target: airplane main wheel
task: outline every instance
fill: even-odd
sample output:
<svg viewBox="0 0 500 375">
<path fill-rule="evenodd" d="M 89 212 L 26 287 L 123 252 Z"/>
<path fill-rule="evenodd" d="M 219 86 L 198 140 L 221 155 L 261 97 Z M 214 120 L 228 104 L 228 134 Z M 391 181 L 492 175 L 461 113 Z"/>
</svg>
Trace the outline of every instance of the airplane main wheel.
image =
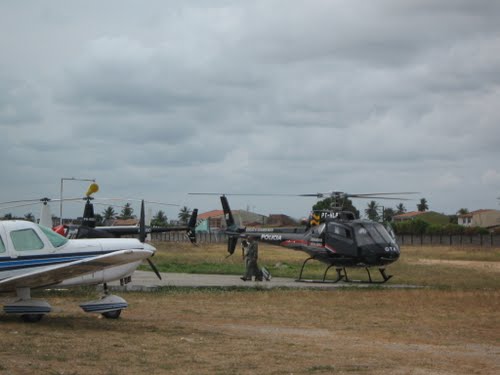
<svg viewBox="0 0 500 375">
<path fill-rule="evenodd" d="M 25 322 L 30 323 L 34 323 L 40 321 L 44 315 L 45 314 L 23 314 L 22 316 L 21 314 L 21 319 Z"/>
<path fill-rule="evenodd" d="M 110 311 L 102 313 L 103 316 L 108 319 L 118 319 L 120 315 L 122 310 L 113 310 L 115 311 Z"/>
</svg>

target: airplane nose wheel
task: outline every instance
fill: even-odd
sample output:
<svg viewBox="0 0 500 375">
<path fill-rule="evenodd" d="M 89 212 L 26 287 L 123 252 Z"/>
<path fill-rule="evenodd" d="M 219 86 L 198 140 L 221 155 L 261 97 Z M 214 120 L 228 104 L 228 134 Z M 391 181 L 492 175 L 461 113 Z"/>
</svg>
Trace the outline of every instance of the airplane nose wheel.
<svg viewBox="0 0 500 375">
<path fill-rule="evenodd" d="M 24 314 L 20 316 L 22 320 L 27 323 L 34 323 L 38 322 L 43 318 L 44 314 Z"/>
<path fill-rule="evenodd" d="M 108 319 L 118 319 L 120 315 L 122 310 L 113 310 L 115 311 L 110 311 L 102 313 L 101 315 Z"/>
<path fill-rule="evenodd" d="M 104 294 L 99 300 L 90 301 L 80 304 L 80 306 L 85 312 L 90 313 L 97 313 L 108 319 L 117 319 L 120 315 L 122 310 L 128 307 L 128 303 L 122 298 L 118 296 L 110 294 L 108 288 L 107 284 L 104 284 Z"/>
</svg>

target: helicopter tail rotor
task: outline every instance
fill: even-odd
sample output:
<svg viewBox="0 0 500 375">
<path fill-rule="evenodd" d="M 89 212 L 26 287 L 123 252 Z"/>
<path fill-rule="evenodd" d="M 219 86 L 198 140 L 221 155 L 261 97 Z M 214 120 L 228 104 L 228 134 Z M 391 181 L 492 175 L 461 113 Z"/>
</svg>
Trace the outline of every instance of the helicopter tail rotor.
<svg viewBox="0 0 500 375">
<path fill-rule="evenodd" d="M 141 207 L 139 223 L 139 238 L 140 242 L 144 243 L 146 240 L 146 232 L 145 215 L 144 200 L 142 200 L 141 203 Z M 146 260 L 158 278 L 161 280 L 162 278 L 157 268 L 150 258 L 147 258 Z"/>
<path fill-rule="evenodd" d="M 197 241 L 196 236 L 196 231 L 197 217 L 198 209 L 194 208 L 192 212 L 188 225 L 187 236 L 191 243 L 196 244 Z"/>
<path fill-rule="evenodd" d="M 228 249 L 229 256 L 233 254 L 236 248 L 239 237 L 241 233 L 245 232 L 245 228 L 241 228 L 237 226 L 233 216 L 226 196 L 223 194 L 220 198 L 223 209 L 226 222 L 227 229 L 229 233 L 228 238 Z"/>
</svg>

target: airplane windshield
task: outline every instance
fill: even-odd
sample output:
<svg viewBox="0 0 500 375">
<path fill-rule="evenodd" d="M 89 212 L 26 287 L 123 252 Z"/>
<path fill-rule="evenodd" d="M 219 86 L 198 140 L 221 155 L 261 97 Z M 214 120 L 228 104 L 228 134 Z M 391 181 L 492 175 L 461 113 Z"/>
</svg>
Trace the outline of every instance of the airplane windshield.
<svg viewBox="0 0 500 375">
<path fill-rule="evenodd" d="M 57 248 L 62 246 L 66 244 L 68 241 L 68 239 L 60 235 L 49 228 L 39 225 L 40 228 L 47 237 L 53 246 Z"/>
<path fill-rule="evenodd" d="M 360 246 L 371 244 L 374 242 L 377 243 L 392 243 L 393 241 L 390 235 L 387 231 L 384 226 L 379 223 L 361 223 L 356 225 L 356 229 L 355 230 L 357 242 Z"/>
</svg>

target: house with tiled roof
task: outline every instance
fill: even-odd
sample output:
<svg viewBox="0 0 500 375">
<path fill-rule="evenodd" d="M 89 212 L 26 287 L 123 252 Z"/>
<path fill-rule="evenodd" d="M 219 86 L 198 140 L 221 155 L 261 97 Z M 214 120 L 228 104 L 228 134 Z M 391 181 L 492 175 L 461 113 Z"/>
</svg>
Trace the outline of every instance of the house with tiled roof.
<svg viewBox="0 0 500 375">
<path fill-rule="evenodd" d="M 212 210 L 197 215 L 198 223 L 196 230 L 197 232 L 212 231 L 218 231 L 227 229 L 223 210 Z M 236 225 L 241 226 L 260 224 L 267 224 L 267 216 L 244 210 L 232 210 L 232 212 Z"/>
<path fill-rule="evenodd" d="M 411 220 L 423 214 L 425 214 L 425 212 L 417 211 L 410 211 L 412 212 L 407 212 L 393 216 L 393 221 L 398 222 L 404 221 Z"/>
<path fill-rule="evenodd" d="M 113 226 L 138 226 L 139 224 L 139 220 L 135 218 L 131 218 L 129 219 L 114 219 L 112 223 L 110 224 Z"/>
<path fill-rule="evenodd" d="M 480 227 L 490 229 L 492 229 L 500 227 L 500 211 L 492 209 L 480 209 L 464 214 L 458 215 L 458 224 L 469 227 Z"/>
</svg>

